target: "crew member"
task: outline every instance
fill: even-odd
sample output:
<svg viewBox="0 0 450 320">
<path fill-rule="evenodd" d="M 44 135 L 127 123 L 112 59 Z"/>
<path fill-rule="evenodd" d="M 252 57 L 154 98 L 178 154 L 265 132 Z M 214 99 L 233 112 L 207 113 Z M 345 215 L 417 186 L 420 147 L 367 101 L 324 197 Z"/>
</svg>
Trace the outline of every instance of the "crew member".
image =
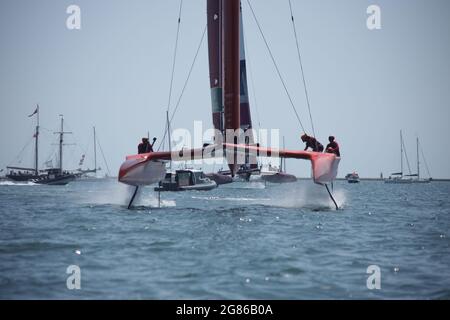
<svg viewBox="0 0 450 320">
<path fill-rule="evenodd" d="M 301 140 L 306 143 L 305 147 L 304 151 L 305 151 L 309 148 L 310 148 L 315 152 L 323 152 L 324 148 L 322 144 L 313 137 L 309 136 L 306 133 L 301 136 Z"/>
<path fill-rule="evenodd" d="M 153 152 L 153 146 L 156 140 L 156 138 L 153 138 L 153 140 L 152 144 L 150 144 L 148 138 L 144 137 L 143 139 L 142 137 L 142 141 L 138 146 L 138 154 Z"/>
<path fill-rule="evenodd" d="M 329 136 L 328 141 L 329 139 L 329 143 L 326 147 L 326 152 L 329 153 L 333 153 L 337 156 L 340 157 L 340 155 L 339 144 L 335 141 L 335 137 L 333 136 Z"/>
</svg>

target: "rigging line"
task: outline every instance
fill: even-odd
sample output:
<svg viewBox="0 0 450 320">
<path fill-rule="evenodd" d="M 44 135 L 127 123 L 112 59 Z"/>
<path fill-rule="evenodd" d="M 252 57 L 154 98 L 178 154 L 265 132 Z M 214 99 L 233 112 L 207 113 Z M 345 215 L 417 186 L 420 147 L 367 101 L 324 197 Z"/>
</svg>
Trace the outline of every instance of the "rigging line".
<svg viewBox="0 0 450 320">
<path fill-rule="evenodd" d="M 289 100 L 297 119 L 304 133 L 305 132 L 306 134 L 306 131 L 301 121 L 299 116 L 292 99 L 290 95 L 286 85 L 276 62 L 271 50 L 265 37 L 261 27 L 251 4 L 249 0 L 247 0 L 247 2 L 251 10 L 253 16 L 266 46 L 276 70 L 284 88 Z"/>
<path fill-rule="evenodd" d="M 170 111 L 170 107 L 173 88 L 173 82 L 174 78 L 176 61 L 178 45 L 180 28 L 181 24 L 181 16 L 182 10 L 183 0 L 180 0 L 179 12 L 178 16 L 177 25 L 177 30 L 176 37 L 172 67 L 170 86 L 169 88 L 168 103 L 166 109 L 168 113 Z M 159 142 L 158 150 L 158 152 L 162 145 L 164 150 L 165 143 L 163 137 L 163 140 Z M 164 129 L 164 138 L 166 135 L 166 130 L 167 124 Z"/>
<path fill-rule="evenodd" d="M 175 70 L 176 61 L 178 44 L 180 28 L 181 20 L 181 16 L 182 10 L 183 0 L 180 0 L 179 12 L 178 17 L 178 21 L 176 37 L 174 53 L 172 67 L 172 71 L 170 85 L 168 101 L 167 107 L 167 111 L 171 110 L 170 109 L 171 99 L 173 87 L 173 83 Z"/>
<path fill-rule="evenodd" d="M 173 119 L 177 111 L 186 88 L 189 81 L 199 53 L 204 40 L 207 28 L 207 25 L 205 25 L 202 35 L 201 39 L 198 46 L 192 63 L 180 95 L 170 118 L 169 123 L 172 122 Z M 166 126 L 162 140 L 161 140 L 158 148 L 157 151 L 159 151 L 161 147 L 163 141 L 164 141 L 167 134 L 167 124 Z"/>
<path fill-rule="evenodd" d="M 258 128 L 261 129 L 261 125 L 259 112 L 257 100 L 256 95 L 256 89 L 254 83 L 253 75 L 252 71 L 251 62 L 249 61 L 249 69 L 251 85 L 252 89 L 252 93 L 256 112 L 258 124 Z M 248 60 L 250 59 L 246 59 Z"/>
<path fill-rule="evenodd" d="M 402 139 L 402 143 L 404 151 L 405 157 L 407 164 L 410 176 L 412 174 L 409 161 L 406 150 L 406 147 L 404 142 Z"/>
<path fill-rule="evenodd" d="M 260 119 L 258 106 L 256 96 L 256 89 L 254 83 L 252 69 L 251 60 L 250 56 L 251 57 L 249 49 L 245 40 L 245 34 L 243 40 L 245 51 L 247 54 L 247 60 L 249 64 L 249 70 L 251 85 L 251 89 L 255 107 L 258 125 L 258 128 L 261 129 L 261 124 Z"/>
<path fill-rule="evenodd" d="M 431 179 L 431 175 L 428 164 L 427 163 L 423 150 L 421 145 L 419 141 L 419 147 L 422 155 L 422 159 L 423 158 L 426 169 L 429 176 Z"/>
<path fill-rule="evenodd" d="M 291 1 L 292 0 L 288 0 L 289 2 L 290 11 L 292 24 L 296 43 L 298 57 L 300 66 L 301 72 L 304 88 L 305 95 L 308 109 L 311 125 L 314 136 L 314 137 L 318 137 L 316 135 L 311 111 L 310 102 L 304 71 L 300 49 L 297 33 L 296 28 L 293 12 Z"/>
<path fill-rule="evenodd" d="M 23 153 L 34 139 L 34 137 L 30 138 L 23 148 L 21 150 L 17 156 L 8 164 L 7 165 L 7 166 L 11 166 L 14 163 L 20 158 L 21 158 L 21 157 Z"/>
<path fill-rule="evenodd" d="M 183 96 L 188 83 L 194 67 L 196 61 L 203 42 L 206 33 L 207 27 L 205 24 L 201 39 L 198 46 L 192 63 L 186 80 L 183 86 L 183 88 L 175 107 L 175 108 L 170 119 L 171 123 L 173 119 L 180 104 L 181 100 Z"/>
<path fill-rule="evenodd" d="M 111 175 L 111 173 L 107 162 L 102 148 L 100 144 L 99 143 L 99 147 L 104 161 L 107 168 L 108 174 Z"/>
<path fill-rule="evenodd" d="M 97 138 L 96 136 L 98 143 L 98 145 L 100 149 L 102 156 L 103 159 L 107 169 L 109 176 L 111 176 L 111 173 L 109 168 L 108 163 L 106 160 L 106 158 L 103 151 L 102 147 L 99 141 L 99 137 L 97 133 Z"/>
</svg>

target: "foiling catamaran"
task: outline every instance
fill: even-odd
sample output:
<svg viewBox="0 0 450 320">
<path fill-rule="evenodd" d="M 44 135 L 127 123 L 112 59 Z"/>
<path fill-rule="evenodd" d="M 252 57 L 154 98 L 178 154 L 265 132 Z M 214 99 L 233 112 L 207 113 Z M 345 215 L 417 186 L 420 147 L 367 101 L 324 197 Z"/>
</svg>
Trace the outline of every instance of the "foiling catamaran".
<svg viewBox="0 0 450 320">
<path fill-rule="evenodd" d="M 340 158 L 334 154 L 314 152 L 299 150 L 290 150 L 270 148 L 266 148 L 253 144 L 250 134 L 234 134 L 242 130 L 242 124 L 249 121 L 249 110 L 241 102 L 241 58 L 240 41 L 241 35 L 240 0 L 207 0 L 207 22 L 209 46 L 212 103 L 213 107 L 213 122 L 215 128 L 223 128 L 224 137 L 216 136 L 213 144 L 196 149 L 184 149 L 176 151 L 161 151 L 127 156 L 125 162 L 121 165 L 118 176 L 118 182 L 137 187 L 127 207 L 131 207 L 139 187 L 153 184 L 163 180 L 166 174 L 166 162 L 205 159 L 215 157 L 225 157 L 228 165 L 231 176 L 235 176 L 242 165 L 246 165 L 246 159 L 262 156 L 310 160 L 312 168 L 312 179 L 317 184 L 325 186 L 336 207 L 338 207 L 327 185 L 333 182 L 336 177 Z"/>
</svg>

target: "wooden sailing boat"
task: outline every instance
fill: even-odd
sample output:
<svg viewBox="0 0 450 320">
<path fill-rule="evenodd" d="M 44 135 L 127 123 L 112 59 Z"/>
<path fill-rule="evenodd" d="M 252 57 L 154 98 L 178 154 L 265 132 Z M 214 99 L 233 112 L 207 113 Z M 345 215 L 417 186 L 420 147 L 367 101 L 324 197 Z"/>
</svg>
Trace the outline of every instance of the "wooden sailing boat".
<svg viewBox="0 0 450 320">
<path fill-rule="evenodd" d="M 296 151 L 261 147 L 252 144 L 240 136 L 232 135 L 228 133 L 241 129 L 241 124 L 240 57 L 240 0 L 208 0 L 208 30 L 209 46 L 217 63 L 210 63 L 210 72 L 213 76 L 211 83 L 211 92 L 213 104 L 213 122 L 215 128 L 223 128 L 225 133 L 223 137 L 216 136 L 213 144 L 197 149 L 185 149 L 177 151 L 155 152 L 128 156 L 120 168 L 118 178 L 119 182 L 137 187 L 129 205 L 131 206 L 138 187 L 153 184 L 163 179 L 166 173 L 165 160 L 191 160 L 219 157 L 226 157 L 231 176 L 235 176 L 241 165 L 245 164 L 238 155 L 245 155 L 244 158 L 262 156 L 301 159 L 310 160 L 312 165 L 312 177 L 314 182 L 325 186 L 336 178 L 340 158 L 334 154 L 313 152 L 300 150 Z M 223 110 L 220 102 L 223 101 Z"/>
<path fill-rule="evenodd" d="M 40 184 L 57 185 L 65 185 L 76 178 L 78 174 L 76 174 L 63 170 L 63 140 L 64 134 L 67 134 L 71 132 L 64 132 L 64 120 L 61 114 L 61 128 L 60 132 L 54 132 L 59 135 L 59 167 L 57 168 L 44 169 L 40 170 L 39 167 L 39 131 L 40 127 L 39 120 L 39 104 L 36 109 L 29 117 L 36 116 L 37 122 L 34 135 L 33 136 L 35 140 L 34 161 L 35 168 L 28 168 L 13 166 L 7 166 L 8 173 L 6 176 L 7 179 L 18 182 L 32 182 Z"/>
<path fill-rule="evenodd" d="M 40 175 L 35 179 L 32 179 L 31 181 L 38 184 L 55 185 L 65 185 L 72 181 L 76 179 L 78 175 L 70 172 L 63 169 L 63 156 L 64 134 L 71 134 L 71 132 L 64 132 L 64 120 L 63 115 L 60 115 L 61 120 L 61 124 L 60 131 L 53 134 L 59 134 L 59 164 L 58 168 L 46 169 L 44 174 Z"/>
</svg>

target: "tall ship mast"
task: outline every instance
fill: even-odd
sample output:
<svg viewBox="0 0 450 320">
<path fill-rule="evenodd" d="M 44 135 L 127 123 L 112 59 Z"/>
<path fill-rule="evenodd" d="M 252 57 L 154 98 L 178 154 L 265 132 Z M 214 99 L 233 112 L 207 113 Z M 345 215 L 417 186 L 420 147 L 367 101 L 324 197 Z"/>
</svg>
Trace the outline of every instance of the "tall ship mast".
<svg viewBox="0 0 450 320">
<path fill-rule="evenodd" d="M 39 105 L 37 104 L 35 111 L 27 117 L 36 117 L 36 124 L 35 131 L 33 137 L 35 141 L 34 146 L 34 168 L 30 168 L 17 166 L 7 166 L 7 173 L 6 178 L 15 181 L 20 182 L 24 182 L 29 181 L 33 179 L 37 179 L 39 176 L 39 131 L 40 127 L 39 116 Z"/>
</svg>

